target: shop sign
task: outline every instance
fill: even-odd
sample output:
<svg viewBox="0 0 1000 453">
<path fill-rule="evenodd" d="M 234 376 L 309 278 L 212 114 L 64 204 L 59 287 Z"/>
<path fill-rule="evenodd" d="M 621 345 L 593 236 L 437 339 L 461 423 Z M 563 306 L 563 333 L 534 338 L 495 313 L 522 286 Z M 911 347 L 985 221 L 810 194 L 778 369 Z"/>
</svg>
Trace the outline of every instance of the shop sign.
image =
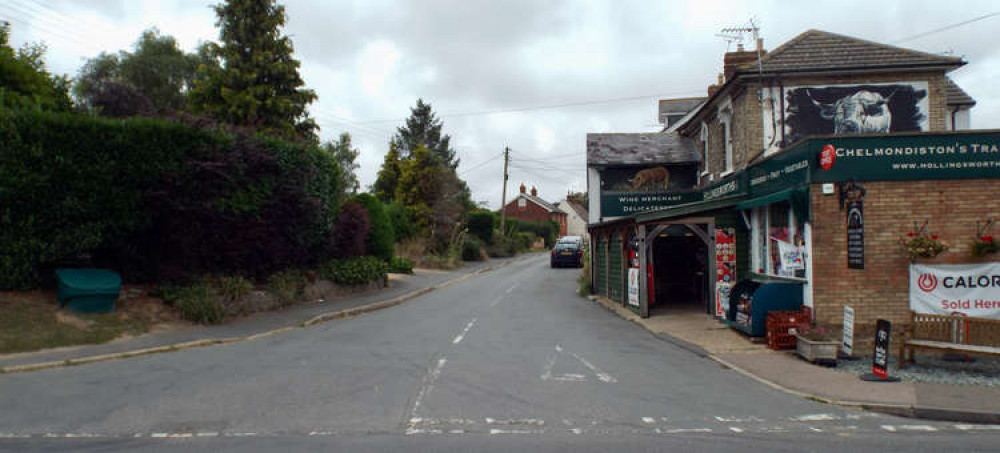
<svg viewBox="0 0 1000 453">
<path fill-rule="evenodd" d="M 716 313 L 716 317 L 725 318 L 729 310 L 729 301 L 732 288 L 735 284 L 736 277 L 735 236 L 735 229 L 731 228 L 720 228 L 716 230 L 715 244 L 716 252 Z"/>
<path fill-rule="evenodd" d="M 948 265 L 935 265 L 911 264 L 909 273 L 910 289 L 910 308 L 917 313 L 949 315 L 958 315 L 994 319 L 1000 319 L 1000 261 L 991 263 Z"/>
<path fill-rule="evenodd" d="M 891 328 L 891 324 L 888 320 L 879 319 L 876 323 L 876 334 L 872 370 L 872 374 L 883 379 L 888 379 L 888 363 L 889 355 L 888 350 L 890 342 Z"/>
<path fill-rule="evenodd" d="M 847 267 L 851 269 L 864 269 L 865 253 L 865 241 L 863 211 L 863 200 L 856 200 L 847 203 L 847 229 Z"/>
<path fill-rule="evenodd" d="M 810 147 L 820 164 L 812 173 L 812 182 L 828 182 L 850 180 L 904 180 L 937 179 L 1000 178 L 1000 133 L 983 133 L 979 134 L 956 134 L 868 137 L 843 137 L 810 140 Z M 833 156 L 828 167 L 823 165 L 830 148 L 833 148 Z"/>
<path fill-rule="evenodd" d="M 601 198 L 601 214 L 604 218 L 628 216 L 643 212 L 661 210 L 683 204 L 696 202 L 701 200 L 701 193 L 696 191 L 686 191 L 684 192 L 655 192 L 633 193 L 602 193 Z"/>
<path fill-rule="evenodd" d="M 724 181 L 705 187 L 702 192 L 702 200 L 709 201 L 720 198 L 745 193 L 743 178 L 743 173 L 740 173 L 734 176 L 730 180 Z"/>
<path fill-rule="evenodd" d="M 849 357 L 853 355 L 853 345 L 854 323 L 854 311 L 852 307 L 844 305 L 842 336 L 842 343 L 841 347 L 843 354 Z"/>
<path fill-rule="evenodd" d="M 808 181 L 810 170 L 810 160 L 807 153 L 796 152 L 794 147 L 787 152 L 781 153 L 749 169 L 749 188 L 752 196 L 762 195 L 798 186 Z"/>
</svg>

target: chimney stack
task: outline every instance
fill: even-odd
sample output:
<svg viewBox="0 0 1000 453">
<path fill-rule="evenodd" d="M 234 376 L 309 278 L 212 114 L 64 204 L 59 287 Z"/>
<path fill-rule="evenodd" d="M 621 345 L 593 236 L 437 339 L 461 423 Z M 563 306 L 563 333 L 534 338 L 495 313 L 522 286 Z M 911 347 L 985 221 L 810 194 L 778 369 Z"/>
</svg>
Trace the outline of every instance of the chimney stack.
<svg viewBox="0 0 1000 453">
<path fill-rule="evenodd" d="M 535 197 L 537 197 L 537 189 L 533 186 L 532 185 L 531 191 L 531 195 Z"/>
<path fill-rule="evenodd" d="M 526 193 L 526 186 L 522 183 L 520 186 L 520 193 L 522 194 Z"/>
</svg>

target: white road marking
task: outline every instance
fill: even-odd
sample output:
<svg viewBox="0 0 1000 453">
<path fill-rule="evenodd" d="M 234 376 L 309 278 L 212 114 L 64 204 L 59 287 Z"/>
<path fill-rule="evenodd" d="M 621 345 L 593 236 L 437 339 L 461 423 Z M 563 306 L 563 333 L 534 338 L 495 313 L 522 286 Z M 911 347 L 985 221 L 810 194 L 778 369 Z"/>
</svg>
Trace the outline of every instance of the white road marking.
<svg viewBox="0 0 1000 453">
<path fill-rule="evenodd" d="M 545 365 L 541 379 L 545 381 L 551 380 L 567 382 L 581 382 L 586 381 L 586 377 L 579 374 L 563 374 L 556 376 L 552 376 L 552 370 L 559 353 L 565 352 L 569 354 L 589 369 L 597 376 L 600 381 L 608 383 L 616 383 L 617 379 L 598 368 L 585 359 L 570 351 L 565 351 L 558 343 L 555 347 L 556 353 L 550 356 Z"/>
<path fill-rule="evenodd" d="M 543 370 L 543 374 L 541 376 L 541 380 L 546 381 L 552 379 L 552 369 L 555 363 L 557 356 L 556 354 L 552 354 L 549 358 Z M 557 351 L 561 350 L 557 344 Z"/>
<path fill-rule="evenodd" d="M 886 431 L 891 432 L 896 432 L 896 428 L 894 426 L 890 425 L 882 425 L 881 428 Z"/>
<path fill-rule="evenodd" d="M 450 434 L 463 434 L 464 432 L 464 430 L 458 429 L 454 429 L 449 431 Z"/>
<path fill-rule="evenodd" d="M 408 435 L 412 431 L 415 424 L 420 422 L 421 419 L 417 416 L 418 411 L 423 403 L 424 398 L 432 391 L 441 372 L 447 361 L 446 357 L 440 357 L 433 369 L 430 369 L 425 377 L 424 382 L 414 401 L 413 406 L 410 411 L 410 423 L 407 430 Z"/>
<path fill-rule="evenodd" d="M 220 434 L 216 432 L 198 432 L 200 433 L 196 433 L 197 437 L 216 437 Z"/>
<path fill-rule="evenodd" d="M 729 428 L 732 432 L 739 433 L 743 433 L 744 431 L 745 430 L 737 427 L 729 427 Z"/>
<path fill-rule="evenodd" d="M 152 433 L 150 437 L 155 438 L 165 438 L 169 435 L 166 433 Z"/>
<path fill-rule="evenodd" d="M 573 429 L 568 429 L 568 431 L 574 434 L 582 434 L 583 432 L 583 430 L 579 428 L 571 428 Z"/>
<path fill-rule="evenodd" d="M 503 301 L 503 296 L 499 296 L 493 300 L 490 304 L 490 308 L 494 308 L 502 299 Z"/>
<path fill-rule="evenodd" d="M 927 425 L 902 425 L 898 428 L 905 431 L 915 431 L 932 432 L 936 432 L 939 430 L 933 426 Z"/>
<path fill-rule="evenodd" d="M 540 430 L 522 430 L 514 429 L 510 430 L 494 429 L 490 429 L 490 435 L 507 434 L 541 434 L 544 432 Z"/>
<path fill-rule="evenodd" d="M 669 434 L 692 433 L 708 433 L 712 432 L 712 428 L 691 428 L 689 429 L 674 429 L 668 430 L 665 432 Z"/>
<path fill-rule="evenodd" d="M 601 370 L 592 364 L 575 353 L 568 351 L 569 353 L 593 372 L 597 375 L 598 379 L 603 382 L 610 383 L 616 383 L 617 379 Z"/>
<path fill-rule="evenodd" d="M 457 336 L 453 339 L 452 344 L 457 344 L 461 342 L 469 331 L 476 323 L 476 319 L 474 318 L 467 324 L 462 333 Z"/>
<path fill-rule="evenodd" d="M 486 424 L 497 425 L 529 425 L 542 426 L 545 424 L 544 420 L 532 418 L 499 420 L 494 418 L 486 417 L 485 420 Z"/>
<path fill-rule="evenodd" d="M 810 430 L 814 432 L 821 433 L 823 432 L 822 429 L 817 428 L 813 427 L 809 427 Z"/>
<path fill-rule="evenodd" d="M 655 418 L 651 417 L 642 417 L 642 421 L 647 424 L 655 424 L 656 422 Z"/>
<path fill-rule="evenodd" d="M 515 284 L 508 288 L 505 292 L 506 294 L 510 294 L 513 290 L 519 286 L 519 283 L 515 283 Z"/>
<path fill-rule="evenodd" d="M 730 423 L 753 422 L 763 422 L 764 420 L 754 416 L 746 417 L 729 417 L 715 416 L 714 418 L 718 421 L 724 423 Z"/>
<path fill-rule="evenodd" d="M 562 374 L 551 379 L 557 381 L 580 382 L 586 381 L 585 375 L 575 374 Z"/>
<path fill-rule="evenodd" d="M 976 430 L 1000 430 L 1000 425 L 985 425 L 963 424 L 955 424 L 954 427 L 959 430 L 965 431 Z"/>
<path fill-rule="evenodd" d="M 792 417 L 792 420 L 799 421 L 827 421 L 840 420 L 840 417 L 830 414 L 810 414 L 794 417 Z"/>
<path fill-rule="evenodd" d="M 170 438 L 189 438 L 193 437 L 193 434 L 189 433 L 174 433 L 167 436 Z"/>
</svg>

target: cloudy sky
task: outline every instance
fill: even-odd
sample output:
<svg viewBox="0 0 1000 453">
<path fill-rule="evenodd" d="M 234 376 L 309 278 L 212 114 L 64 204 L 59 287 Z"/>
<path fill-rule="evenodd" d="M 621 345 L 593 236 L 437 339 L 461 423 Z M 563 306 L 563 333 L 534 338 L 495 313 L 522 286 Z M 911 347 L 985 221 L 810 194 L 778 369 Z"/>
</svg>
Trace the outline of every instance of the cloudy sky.
<svg viewBox="0 0 1000 453">
<path fill-rule="evenodd" d="M 556 202 L 570 190 L 585 191 L 585 134 L 589 132 L 655 132 L 657 98 L 700 96 L 720 71 L 728 43 L 715 34 L 725 27 L 743 26 L 754 16 L 769 50 L 811 28 L 932 52 L 963 56 L 969 64 L 951 75 L 979 103 L 972 111 L 973 128 L 1000 128 L 1000 84 L 993 83 L 1000 70 L 1000 47 L 992 44 L 1000 24 L 1000 15 L 950 27 L 1000 10 L 995 1 L 860 1 L 820 2 L 781 1 L 471 0 L 288 0 L 286 33 L 293 39 L 303 78 L 320 97 L 309 109 L 322 127 L 322 139 L 333 139 L 344 130 L 351 133 L 360 152 L 362 186 L 373 183 L 390 137 L 419 97 L 432 104 L 461 159 L 459 174 L 470 184 L 474 199 L 497 209 L 500 203 L 503 147 L 512 148 L 509 197 L 521 182 L 537 186 L 541 197 Z M 187 52 L 203 40 L 218 40 L 211 0 L 2 0 L 0 19 L 12 22 L 12 45 L 39 40 L 49 45 L 48 64 L 53 73 L 75 75 L 85 60 L 103 51 L 129 50 L 144 29 L 155 27 L 176 38 Z"/>
</svg>

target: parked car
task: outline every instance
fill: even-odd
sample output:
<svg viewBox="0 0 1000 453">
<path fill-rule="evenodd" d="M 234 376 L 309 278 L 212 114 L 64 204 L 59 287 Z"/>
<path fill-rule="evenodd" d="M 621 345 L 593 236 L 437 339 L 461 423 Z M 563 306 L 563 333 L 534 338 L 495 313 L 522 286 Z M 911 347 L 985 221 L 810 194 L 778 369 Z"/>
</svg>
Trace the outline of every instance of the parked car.
<svg viewBox="0 0 1000 453">
<path fill-rule="evenodd" d="M 557 242 L 554 246 L 551 252 L 551 258 L 550 263 L 552 268 L 560 267 L 568 265 L 575 267 L 582 267 L 583 263 L 583 249 L 581 243 L 573 242 Z"/>
<path fill-rule="evenodd" d="M 582 246 L 585 242 L 581 236 L 563 236 L 557 240 L 557 244 L 560 243 L 574 243 L 578 244 Z"/>
</svg>

